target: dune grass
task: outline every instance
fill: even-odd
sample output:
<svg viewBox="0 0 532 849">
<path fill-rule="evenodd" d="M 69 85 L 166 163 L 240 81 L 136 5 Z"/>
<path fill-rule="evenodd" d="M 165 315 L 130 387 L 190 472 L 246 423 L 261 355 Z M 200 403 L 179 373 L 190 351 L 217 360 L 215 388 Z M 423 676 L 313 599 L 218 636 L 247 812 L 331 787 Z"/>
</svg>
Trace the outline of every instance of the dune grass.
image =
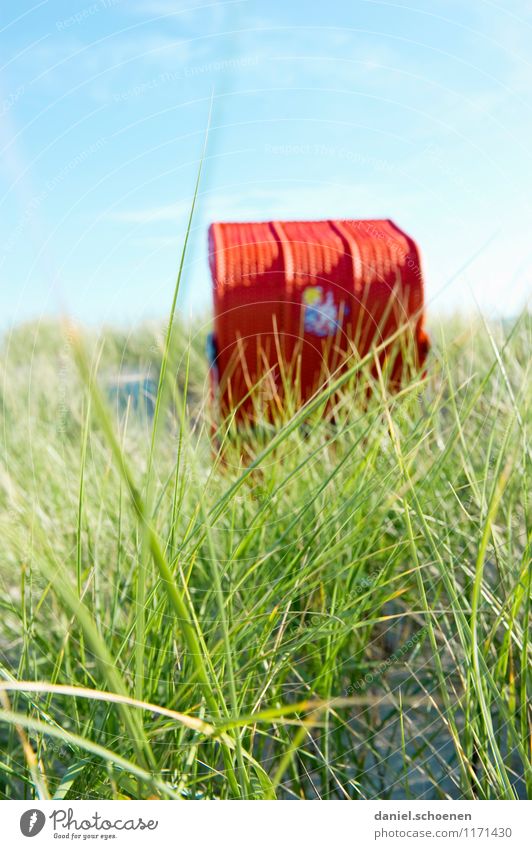
<svg viewBox="0 0 532 849">
<path fill-rule="evenodd" d="M 112 329 L 90 334 L 48 323 L 22 327 L 5 336 L 1 353 L 0 566 L 1 613 L 0 654 L 0 793 L 3 798 L 464 798 L 497 799 L 530 796 L 530 447 L 530 318 L 525 313 L 512 325 L 448 319 L 432 326 L 433 347 L 427 372 L 393 395 L 372 363 L 355 364 L 339 389 L 329 382 L 310 408 L 253 435 L 214 434 L 204 355 L 206 327 L 140 327 L 129 335 Z M 127 374 L 143 375 L 155 398 L 125 398 Z M 334 427 L 322 415 L 334 403 Z"/>
</svg>

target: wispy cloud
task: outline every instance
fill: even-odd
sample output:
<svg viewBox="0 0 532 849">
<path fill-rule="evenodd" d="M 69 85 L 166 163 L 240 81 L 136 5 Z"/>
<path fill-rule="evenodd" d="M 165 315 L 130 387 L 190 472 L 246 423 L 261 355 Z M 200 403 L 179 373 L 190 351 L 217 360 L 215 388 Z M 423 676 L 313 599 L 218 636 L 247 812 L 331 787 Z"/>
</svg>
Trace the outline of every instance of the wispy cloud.
<svg viewBox="0 0 532 849">
<path fill-rule="evenodd" d="M 135 224 L 145 224 L 175 221 L 180 219 L 190 211 L 190 202 L 184 202 L 175 203 L 140 209 L 118 211 L 110 213 L 105 217 L 109 220 L 120 223 Z"/>
<path fill-rule="evenodd" d="M 202 223 L 213 220 L 262 220 L 281 218 L 301 219 L 319 217 L 352 217 L 368 215 L 385 216 L 389 213 L 386 204 L 387 193 L 384 185 L 381 192 L 375 183 L 361 184 L 347 184 L 333 181 L 314 185 L 302 184 L 296 186 L 279 181 L 278 186 L 267 187 L 239 184 L 232 193 L 230 186 L 223 191 L 200 196 L 197 203 L 196 220 Z M 169 222 L 181 224 L 190 211 L 190 199 L 170 204 L 112 212 L 106 219 L 119 223 L 137 225 L 164 224 Z M 403 208 L 407 207 L 409 199 L 406 195 L 403 199 Z M 414 201 L 414 194 L 409 200 Z"/>
</svg>

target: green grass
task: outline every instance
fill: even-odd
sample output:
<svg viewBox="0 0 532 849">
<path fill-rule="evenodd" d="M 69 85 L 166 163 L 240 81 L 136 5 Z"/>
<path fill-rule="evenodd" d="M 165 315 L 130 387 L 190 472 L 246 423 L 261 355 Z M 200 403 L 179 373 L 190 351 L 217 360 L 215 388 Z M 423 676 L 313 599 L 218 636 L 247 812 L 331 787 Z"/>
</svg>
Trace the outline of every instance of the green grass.
<svg viewBox="0 0 532 849">
<path fill-rule="evenodd" d="M 3 798 L 409 798 L 515 798 L 530 795 L 530 510 L 530 318 L 526 313 L 511 326 L 450 319 L 434 323 L 427 375 L 414 377 L 399 393 L 391 394 L 371 363 L 358 364 L 295 417 L 246 435 L 220 429 L 214 440 L 204 355 L 206 326 L 140 327 L 130 334 L 112 330 L 83 334 L 50 323 L 20 327 L 5 337 L 1 353 L 0 561 L 1 619 L 0 646 L 0 793 Z M 149 374 L 158 388 L 155 418 L 141 405 L 118 403 L 109 382 L 125 372 Z M 324 420 L 333 403 L 335 426 Z"/>
</svg>

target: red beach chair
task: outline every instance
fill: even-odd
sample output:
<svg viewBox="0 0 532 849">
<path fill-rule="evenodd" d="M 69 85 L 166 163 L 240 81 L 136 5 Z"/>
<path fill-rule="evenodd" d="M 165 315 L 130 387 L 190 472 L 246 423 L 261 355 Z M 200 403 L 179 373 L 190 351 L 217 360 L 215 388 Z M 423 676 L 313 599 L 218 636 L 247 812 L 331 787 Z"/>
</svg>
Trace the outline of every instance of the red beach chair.
<svg viewBox="0 0 532 849">
<path fill-rule="evenodd" d="M 300 405 L 310 398 L 330 373 L 334 373 L 355 350 L 362 357 L 404 327 L 403 345 L 385 346 L 378 352 L 382 364 L 390 355 L 387 372 L 391 381 L 400 382 L 404 365 L 404 344 L 408 344 L 415 365 L 421 366 L 427 354 L 428 340 L 423 327 L 423 280 L 418 249 L 414 241 L 389 220 L 328 220 L 320 221 L 275 221 L 256 223 L 213 223 L 209 230 L 209 259 L 213 282 L 214 306 L 214 332 L 211 342 L 211 381 L 222 418 L 236 409 L 238 419 L 254 421 L 258 411 L 282 409 L 288 386 Z"/>
</svg>

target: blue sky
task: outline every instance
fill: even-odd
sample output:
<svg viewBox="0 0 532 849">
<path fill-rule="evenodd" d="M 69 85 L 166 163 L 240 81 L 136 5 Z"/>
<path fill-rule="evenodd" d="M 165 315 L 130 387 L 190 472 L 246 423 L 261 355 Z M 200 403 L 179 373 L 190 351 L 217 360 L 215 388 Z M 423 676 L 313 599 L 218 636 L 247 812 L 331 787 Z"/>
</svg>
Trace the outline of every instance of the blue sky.
<svg viewBox="0 0 532 849">
<path fill-rule="evenodd" d="M 204 171 L 180 301 L 183 312 L 205 311 L 211 302 L 205 231 L 211 220 L 349 217 L 390 217 L 417 239 L 423 254 L 430 313 L 459 309 L 511 315 L 526 301 L 531 274 L 532 5 L 527 1 L 410 0 L 398 3 L 376 0 L 196 2 L 192 0 L 3 0 L 0 23 L 0 196 L 0 325 L 65 311 L 86 322 L 132 322 L 166 315 L 213 95 L 213 110 Z"/>
</svg>

